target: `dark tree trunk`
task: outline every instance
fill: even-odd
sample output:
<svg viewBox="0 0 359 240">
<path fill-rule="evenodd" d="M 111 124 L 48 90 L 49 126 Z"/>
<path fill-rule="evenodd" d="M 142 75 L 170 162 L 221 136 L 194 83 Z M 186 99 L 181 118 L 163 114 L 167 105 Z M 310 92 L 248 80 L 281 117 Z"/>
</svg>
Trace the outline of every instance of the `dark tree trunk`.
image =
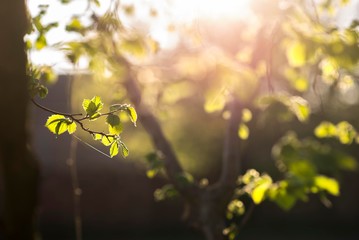
<svg viewBox="0 0 359 240">
<path fill-rule="evenodd" d="M 38 164 L 31 154 L 28 145 L 28 137 L 26 126 L 28 98 L 27 89 L 26 64 L 26 57 L 23 38 L 27 27 L 27 18 L 25 4 L 25 0 L 2 0 L 0 3 L 0 28 L 2 32 L 0 39 L 0 107 L 1 111 L 0 122 L 0 130 L 1 134 L 0 143 L 0 161 L 2 173 L 0 177 L 3 182 L 5 196 L 1 196 L 4 203 L 4 212 L 1 220 L 4 232 L 7 239 L 22 240 L 34 239 L 34 221 L 35 209 L 37 198 L 38 176 Z"/>
<path fill-rule="evenodd" d="M 206 240 L 224 240 L 223 229 L 225 228 L 224 215 L 226 211 L 227 201 L 224 201 L 224 196 L 219 196 L 217 191 L 213 191 L 213 188 L 209 187 L 208 188 L 200 189 L 197 196 L 191 199 L 187 199 L 189 209 L 188 213 L 189 215 L 187 219 L 192 226 L 202 232 Z"/>
</svg>

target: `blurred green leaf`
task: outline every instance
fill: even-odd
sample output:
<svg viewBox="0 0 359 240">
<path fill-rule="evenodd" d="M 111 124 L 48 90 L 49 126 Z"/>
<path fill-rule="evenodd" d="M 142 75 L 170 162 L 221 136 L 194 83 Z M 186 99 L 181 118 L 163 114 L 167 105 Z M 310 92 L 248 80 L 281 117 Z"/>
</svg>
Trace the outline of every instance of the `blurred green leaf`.
<svg viewBox="0 0 359 240">
<path fill-rule="evenodd" d="M 248 126 L 246 124 L 242 123 L 239 126 L 238 131 L 238 135 L 241 139 L 245 140 L 248 139 L 250 131 L 249 130 Z"/>
<path fill-rule="evenodd" d="M 287 53 L 286 51 L 288 62 L 289 60 L 289 64 L 294 67 L 300 67 L 306 64 L 306 47 L 304 43 L 297 41 L 293 41 L 295 42 L 291 42 L 287 48 Z"/>
<path fill-rule="evenodd" d="M 264 200 L 266 192 L 270 187 L 272 183 L 272 180 L 270 176 L 266 175 L 265 175 L 259 179 L 256 183 L 256 187 L 253 190 L 251 194 L 252 199 L 255 204 L 259 204 L 260 203 Z"/>
<path fill-rule="evenodd" d="M 47 46 L 47 41 L 45 36 L 41 34 L 37 37 L 37 38 L 35 42 L 35 48 L 38 50 L 40 50 Z"/>
<path fill-rule="evenodd" d="M 315 177 L 315 185 L 321 189 L 325 190 L 332 195 L 337 196 L 339 196 L 340 192 L 339 189 L 339 185 L 337 181 L 338 180 L 321 175 Z"/>
<path fill-rule="evenodd" d="M 125 159 L 129 154 L 129 150 L 126 145 L 122 142 L 118 143 L 120 144 L 121 152 L 122 155 Z"/>
<path fill-rule="evenodd" d="M 154 193 L 154 197 L 156 201 L 162 201 L 168 199 L 172 199 L 179 196 L 179 194 L 177 190 L 175 189 L 173 185 L 169 184 L 168 184 L 166 185 L 165 185 L 161 188 L 160 189 L 156 189 Z"/>
<path fill-rule="evenodd" d="M 74 17 L 68 25 L 66 25 L 66 31 L 70 31 L 77 32 L 81 34 L 84 34 L 85 28 L 82 24 L 79 18 L 75 17 Z"/>
<path fill-rule="evenodd" d="M 316 127 L 314 131 L 315 135 L 319 138 L 333 137 L 336 136 L 336 129 L 335 125 L 329 122 L 323 121 L 325 122 L 322 122 Z"/>
</svg>

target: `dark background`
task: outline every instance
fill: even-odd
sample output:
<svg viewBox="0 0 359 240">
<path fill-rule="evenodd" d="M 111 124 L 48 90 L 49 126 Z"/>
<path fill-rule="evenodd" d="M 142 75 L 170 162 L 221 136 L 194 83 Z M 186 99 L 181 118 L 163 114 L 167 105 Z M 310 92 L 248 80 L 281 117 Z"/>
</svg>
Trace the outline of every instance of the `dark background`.
<svg viewBox="0 0 359 240">
<path fill-rule="evenodd" d="M 203 239 L 193 229 L 189 228 L 182 219 L 184 207 L 181 199 L 156 202 L 153 197 L 153 191 L 166 183 L 165 179 L 159 177 L 148 179 L 141 161 L 130 159 L 110 159 L 79 142 L 77 158 L 79 182 L 82 190 L 81 207 L 84 239 L 121 240 L 134 239 L 138 240 L 153 239 Z M 243 230 L 240 239 L 323 239 L 348 240 L 359 239 L 359 174 L 355 172 L 348 172 L 343 174 L 340 180 L 341 184 L 341 196 L 337 198 L 330 198 L 333 203 L 333 208 L 326 208 L 319 200 L 317 196 L 312 196 L 307 203 L 300 202 L 289 212 L 282 211 L 275 204 L 267 202 L 255 207 L 252 215 Z M 43 126 L 49 114 L 33 106 L 31 124 L 33 132 L 33 144 L 41 164 L 42 172 L 38 226 L 43 240 L 58 240 L 75 239 L 75 232 L 73 216 L 73 199 L 71 178 L 69 168 L 66 162 L 69 157 L 70 136 L 64 134 L 57 138 Z M 261 171 L 267 168 L 275 174 L 273 162 L 270 158 L 270 151 L 272 144 L 272 138 L 267 131 L 263 136 L 254 149 L 248 149 L 249 153 L 253 153 L 252 162 L 245 158 L 244 168 L 257 168 Z M 62 76 L 54 86 L 50 87 L 50 93 L 43 104 L 56 110 L 68 112 L 66 101 L 68 81 L 68 77 Z M 357 145 L 350 148 L 354 155 L 358 156 Z M 131 149 L 134 153 L 137 149 Z"/>
</svg>

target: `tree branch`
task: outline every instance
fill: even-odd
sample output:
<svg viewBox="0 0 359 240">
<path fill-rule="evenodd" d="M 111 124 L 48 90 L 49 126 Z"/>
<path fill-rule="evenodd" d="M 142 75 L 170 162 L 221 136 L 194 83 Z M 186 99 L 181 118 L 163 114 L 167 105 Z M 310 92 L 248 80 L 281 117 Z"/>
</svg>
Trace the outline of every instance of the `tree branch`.
<svg viewBox="0 0 359 240">
<path fill-rule="evenodd" d="M 142 100 L 142 96 L 141 91 L 136 81 L 132 76 L 128 76 L 125 82 L 125 86 L 128 93 L 130 99 L 134 105 L 136 109 L 140 121 L 145 129 L 149 135 L 156 149 L 162 153 L 164 157 L 164 166 L 170 181 L 175 185 L 177 189 L 186 195 L 191 191 L 189 191 L 190 187 L 185 187 L 177 183 L 176 179 L 179 173 L 183 172 L 183 170 L 179 163 L 178 159 L 170 143 L 164 134 L 159 122 L 152 112 L 145 105 Z"/>
</svg>

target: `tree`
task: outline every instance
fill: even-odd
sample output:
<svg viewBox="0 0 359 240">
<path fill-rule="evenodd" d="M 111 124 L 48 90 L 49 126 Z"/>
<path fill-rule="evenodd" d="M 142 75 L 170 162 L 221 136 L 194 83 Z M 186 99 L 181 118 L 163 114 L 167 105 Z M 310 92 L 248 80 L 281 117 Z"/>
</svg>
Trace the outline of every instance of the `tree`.
<svg viewBox="0 0 359 240">
<path fill-rule="evenodd" d="M 29 136 L 26 128 L 27 110 L 28 103 L 25 46 L 23 39 L 27 29 L 28 25 L 25 5 L 25 1 L 2 1 L 0 4 L 0 26 L 3 32 L 0 42 L 1 53 L 0 60 L 0 71 L 1 87 L 0 91 L 1 101 L 1 107 L 6 115 L 1 117 L 0 124 L 3 136 L 0 142 L 0 162 L 2 171 L 1 175 L 4 185 L 4 217 L 2 220 L 2 226 L 7 239 L 34 239 L 34 231 L 35 209 L 37 201 L 39 171 L 39 167 L 28 146 Z"/>
<path fill-rule="evenodd" d="M 89 60 L 89 67 L 97 77 L 103 77 L 103 72 L 110 72 L 111 78 L 118 79 L 117 86 L 126 90 L 124 99 L 128 98 L 135 107 L 140 122 L 152 140 L 155 152 L 148 155 L 151 176 L 163 170 L 170 184 L 155 193 L 158 200 L 178 194 L 184 198 L 189 208 L 188 221 L 204 233 L 206 239 L 224 239 L 223 230 L 233 240 L 239 232 L 237 221 L 245 211 L 244 197 L 248 195 L 254 204 L 259 204 L 266 199 L 274 202 L 287 211 L 299 200 L 307 201 L 309 194 L 318 194 L 326 205 L 329 201 L 327 195 L 339 196 L 339 185 L 336 179 L 340 170 L 354 170 L 357 165 L 355 160 L 344 152 L 340 152 L 321 140 L 325 138 L 337 138 L 343 144 L 350 144 L 358 138 L 354 127 L 343 118 L 335 125 L 322 116 L 323 108 L 333 107 L 339 85 L 354 82 L 359 59 L 357 21 L 342 29 L 322 19 L 332 11 L 335 4 L 344 4 L 348 1 L 326 1 L 320 5 L 310 5 L 312 1 L 293 1 L 282 9 L 278 5 L 259 0 L 255 6 L 259 25 L 240 26 L 249 33 L 249 41 L 245 33 L 236 35 L 241 46 L 233 49 L 222 46 L 213 37 L 203 38 L 204 46 L 195 48 L 188 39 L 195 38 L 195 32 L 186 31 L 179 48 L 172 51 L 178 56 L 173 60 L 174 64 L 169 63 L 169 57 L 153 57 L 159 51 L 156 42 L 138 31 L 126 28 L 119 17 L 119 8 L 132 17 L 136 8 L 132 6 L 122 6 L 119 1 L 112 1 L 104 16 L 91 9 L 99 5 L 99 1 L 89 0 L 88 12 L 82 16 L 74 16 L 66 29 L 82 36 L 80 40 L 62 44 L 70 61 L 75 65 L 83 56 Z M 204 180 L 196 179 L 182 167 L 176 153 L 162 128 L 156 104 L 150 105 L 147 101 L 146 90 L 156 88 L 155 84 L 145 84 L 137 77 L 140 70 L 146 68 L 153 71 L 153 66 L 164 65 L 172 70 L 159 69 L 164 80 L 158 82 L 160 88 L 167 89 L 182 82 L 193 91 L 184 93 L 186 99 L 196 96 L 209 114 L 213 114 L 225 121 L 225 128 L 220 177 L 213 183 L 209 184 Z M 255 144 L 250 136 L 257 136 L 254 126 L 260 122 L 274 122 L 284 126 L 284 131 L 279 131 L 277 144 L 273 144 L 273 156 L 282 174 L 282 178 L 275 182 L 272 177 L 252 169 L 245 172 L 240 163 L 248 145 Z M 81 125 L 81 119 L 62 114 L 49 119 L 47 127 L 56 134 L 64 133 L 74 123 L 94 135 L 94 139 L 110 139 L 107 134 L 89 131 Z M 320 120 L 312 130 L 317 138 L 305 139 L 293 127 L 310 121 L 310 114 Z M 45 34 L 49 28 L 36 24 L 36 16 L 34 21 L 38 34 L 35 44 L 39 49 L 46 46 Z M 84 104 L 87 120 L 96 115 L 100 109 L 101 102 L 96 98 L 84 102 L 93 102 L 94 109 L 90 109 L 88 104 Z M 158 89 L 152 96 L 157 104 L 166 104 L 163 92 Z M 120 128 L 120 119 L 116 112 L 111 113 L 117 121 L 107 121 L 112 128 Z M 105 144 L 120 147 L 122 142 L 112 140 Z M 82 20 L 90 15 L 91 24 L 85 25 Z M 272 7 L 270 15 L 259 6 Z M 309 101 L 314 97 L 320 100 L 317 109 L 314 101 Z M 140 58 L 146 58 L 150 65 L 143 63 Z M 208 54 L 214 59 L 209 61 Z M 318 13 L 323 10 L 323 17 Z M 115 107 L 114 111 L 121 110 Z"/>
</svg>

